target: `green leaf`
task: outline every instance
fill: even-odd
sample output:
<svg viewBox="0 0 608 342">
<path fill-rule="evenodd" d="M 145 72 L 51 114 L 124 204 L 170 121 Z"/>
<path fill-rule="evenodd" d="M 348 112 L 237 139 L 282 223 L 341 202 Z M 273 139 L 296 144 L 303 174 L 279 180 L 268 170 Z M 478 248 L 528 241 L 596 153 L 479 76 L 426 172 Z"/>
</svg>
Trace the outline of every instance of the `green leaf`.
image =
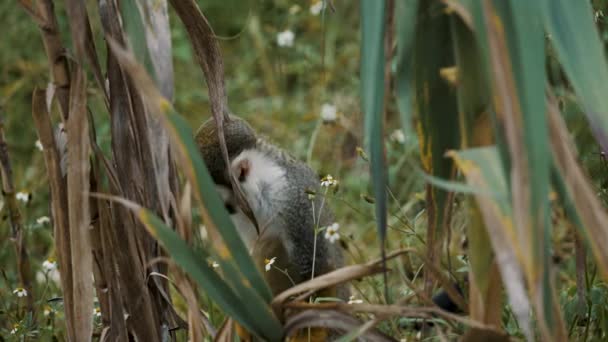
<svg viewBox="0 0 608 342">
<path fill-rule="evenodd" d="M 497 13 L 504 24 L 504 32 L 508 46 L 510 64 L 505 70 L 511 69 L 514 77 L 516 93 L 516 99 L 519 109 L 510 113 L 505 111 L 504 115 L 511 118 L 513 123 L 522 125 L 514 130 L 523 133 L 523 155 L 511 149 L 510 154 L 513 166 L 523 165 L 519 171 L 527 175 L 521 183 L 513 181 L 513 185 L 520 187 L 519 191 L 524 195 L 520 198 L 514 195 L 513 201 L 522 200 L 529 205 L 528 212 L 515 212 L 523 218 L 515 220 L 520 224 L 525 223 L 520 229 L 520 245 L 525 248 L 530 245 L 528 252 L 530 260 L 526 261 L 529 282 L 536 280 L 541 283 L 530 285 L 533 293 L 541 289 L 542 307 L 537 307 L 539 317 L 543 318 L 546 331 L 551 334 L 560 334 L 559 329 L 549 329 L 556 326 L 553 313 L 558 304 L 552 299 L 551 262 L 551 223 L 549 215 L 549 202 L 551 155 L 548 142 L 548 133 L 546 115 L 545 95 L 546 77 L 544 39 L 539 4 L 534 1 L 523 2 L 519 1 L 508 2 L 502 1 L 495 1 Z M 519 157 L 523 163 L 515 162 Z M 507 121 L 501 117 L 499 121 Z"/>
<path fill-rule="evenodd" d="M 451 16 L 451 25 L 457 69 L 457 75 L 458 85 L 457 89 L 459 116 L 461 131 L 461 142 L 463 149 L 494 144 L 494 132 L 490 114 L 490 88 L 482 52 L 472 30 L 462 17 Z M 503 301 L 502 286 L 497 286 L 501 280 L 495 278 L 496 260 L 486 226 L 474 196 L 467 196 L 466 203 L 466 211 L 469 223 L 467 229 L 469 267 L 464 267 L 469 274 L 469 281 L 475 286 L 470 286 L 469 298 L 479 298 L 481 305 L 488 310 L 502 306 Z M 482 310 L 475 310 L 471 309 L 472 319 L 482 320 L 485 324 L 502 325 L 499 315 L 484 315 Z M 501 194 L 492 189 L 494 200 L 508 201 L 508 193 L 502 193 L 506 198 L 500 198 Z"/>
<path fill-rule="evenodd" d="M 395 7 L 396 26 L 397 44 L 397 65 L 395 78 L 396 92 L 396 98 L 401 120 L 403 132 L 406 136 L 413 134 L 413 130 L 411 126 L 412 113 L 413 109 L 412 104 L 412 93 L 411 88 L 413 81 L 412 59 L 413 59 L 416 19 L 418 4 L 419 0 L 401 0 L 396 2 Z"/>
<path fill-rule="evenodd" d="M 143 65 L 144 65 L 148 73 L 156 80 L 155 69 L 153 68 L 147 44 L 145 26 L 142 15 L 140 12 L 137 2 L 139 0 L 124 0 L 119 3 L 122 21 L 129 45 L 135 55 L 136 59 Z"/>
<path fill-rule="evenodd" d="M 272 340 L 280 339 L 282 335 L 282 327 L 271 310 L 269 305 L 272 295 L 260 272 L 255 266 L 243 242 L 237 232 L 217 192 L 214 184 L 194 142 L 193 133 L 187 122 L 175 113 L 170 103 L 163 97 L 142 66 L 136 62 L 131 53 L 109 39 L 110 47 L 122 66 L 149 101 L 152 111 L 159 114 L 172 140 L 171 146 L 178 159 L 181 170 L 192 185 L 201 210 L 208 228 L 215 238 L 213 246 L 213 250 L 222 269 L 223 274 L 228 283 L 241 302 L 246 302 L 245 309 L 250 317 L 256 318 L 248 324 L 253 327 L 252 332 Z"/>
<path fill-rule="evenodd" d="M 504 285 L 514 314 L 527 339 L 532 340 L 532 331 L 530 310 L 531 304 L 527 294 L 523 268 L 521 267 L 518 255 L 521 251 L 516 238 L 516 233 L 513 220 L 513 212 L 508 194 L 509 190 L 507 186 L 505 172 L 497 148 L 493 147 L 474 148 L 458 151 L 453 151 L 449 153 L 460 170 L 465 176 L 469 185 L 483 189 L 497 192 L 503 195 L 490 199 L 479 195 L 475 196 L 479 208 L 485 223 L 489 239 L 493 248 Z"/>
<path fill-rule="evenodd" d="M 428 174 L 421 170 L 419 170 L 420 175 L 429 183 L 436 187 L 444 190 L 458 193 L 484 195 L 488 197 L 497 198 L 501 196 L 501 194 L 491 189 L 488 193 L 483 190 L 478 188 L 476 188 L 466 184 L 454 181 L 447 180 L 437 177 Z"/>
<path fill-rule="evenodd" d="M 381 249 L 384 256 L 384 244 L 386 236 L 387 218 L 387 195 L 386 191 L 387 181 L 387 169 L 385 165 L 385 155 L 383 130 L 384 116 L 384 67 L 385 63 L 384 44 L 385 0 L 361 0 L 361 24 L 362 36 L 361 59 L 361 92 L 362 106 L 365 116 L 365 131 L 366 145 L 370 159 L 371 176 L 375 203 L 375 209 L 378 235 L 380 239 Z"/>
<path fill-rule="evenodd" d="M 458 112 L 455 87 L 445 75 L 446 70 L 453 70 L 455 62 L 452 48 L 453 44 L 450 32 L 449 17 L 446 13 L 444 4 L 440 1 L 423 1 L 419 3 L 413 64 L 415 87 L 415 109 L 419 116 L 418 131 L 422 164 L 426 173 L 442 179 L 451 180 L 455 175 L 455 168 L 452 160 L 445 157 L 445 152 L 459 148 Z M 427 242 L 429 247 L 427 254 L 430 261 L 438 264 L 443 244 L 443 236 L 450 224 L 453 205 L 453 194 L 427 183 L 426 200 L 426 207 L 428 215 Z M 430 273 L 425 273 L 425 290 L 430 292 Z"/>
<path fill-rule="evenodd" d="M 580 99 L 591 126 L 597 139 L 604 150 L 608 152 L 608 97 L 608 72 L 604 47 L 594 24 L 593 13 L 590 1 L 548 0 L 540 1 L 545 28 L 549 36 L 550 41 L 556 50 L 558 58 L 574 89 Z"/>
<path fill-rule="evenodd" d="M 226 246 L 214 246 L 218 251 L 220 264 L 228 277 L 232 278 L 237 282 L 232 286 L 240 286 L 245 294 L 249 293 L 248 288 L 255 288 L 256 296 L 261 296 L 267 304 L 271 301 L 272 295 L 262 276 L 252 260 L 243 242 L 228 215 L 223 203 L 215 189 L 215 185 L 200 155 L 194 140 L 192 131 L 189 125 L 182 117 L 175 113 L 170 113 L 167 117 L 170 128 L 170 134 L 174 140 L 182 157 L 181 167 L 191 182 L 199 201 L 205 205 L 201 208 L 221 236 Z M 240 277 L 240 270 L 246 279 Z"/>
<path fill-rule="evenodd" d="M 247 298 L 239 297 L 230 284 L 225 282 L 205 260 L 201 260 L 195 251 L 174 231 L 165 225 L 163 221 L 147 209 L 140 208 L 137 213 L 139 218 L 148 230 L 163 246 L 169 253 L 174 261 L 201 286 L 204 291 L 217 303 L 220 308 L 250 331 L 261 337 L 266 337 L 272 340 L 281 339 L 282 331 L 280 324 L 276 319 L 268 306 L 255 307 L 259 304 L 255 302 L 254 298 Z"/>
</svg>

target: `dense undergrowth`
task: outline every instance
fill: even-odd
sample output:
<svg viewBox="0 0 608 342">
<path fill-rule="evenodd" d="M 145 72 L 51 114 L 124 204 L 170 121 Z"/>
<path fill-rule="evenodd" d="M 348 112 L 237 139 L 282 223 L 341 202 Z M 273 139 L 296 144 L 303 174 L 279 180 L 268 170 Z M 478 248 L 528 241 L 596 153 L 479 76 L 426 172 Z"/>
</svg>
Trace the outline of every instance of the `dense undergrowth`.
<svg viewBox="0 0 608 342">
<path fill-rule="evenodd" d="M 363 146 L 363 119 L 359 94 L 360 32 L 358 1 L 334 1 L 335 11 L 318 12 L 309 1 L 225 1 L 198 1 L 220 39 L 226 73 L 226 87 L 232 111 L 248 120 L 259 131 L 300 159 L 308 161 L 322 175 L 331 174 L 340 181 L 339 190 L 327 197 L 340 225 L 340 236 L 350 263 L 363 263 L 379 257 L 373 199 L 367 160 L 358 148 Z M 35 281 L 33 293 L 22 293 L 19 282 L 5 201 L 1 201 L 0 242 L 0 340 L 39 340 L 65 339 L 64 318 L 51 225 L 45 217 L 50 217 L 50 200 L 43 157 L 36 144 L 37 138 L 31 119 L 32 89 L 47 86 L 48 66 L 38 31 L 26 13 L 13 1 L 2 1 L 0 5 L 0 21 L 4 30 L 0 45 L 0 113 L 13 171 L 15 188 L 24 195 L 17 198 Z M 426 248 L 425 178 L 420 160 L 418 137 L 414 132 L 402 131 L 395 100 L 386 103 L 386 146 L 389 183 L 387 250 L 415 248 L 423 255 Z M 555 210 L 551 215 L 554 225 L 552 253 L 557 275 L 557 291 L 568 333 L 572 340 L 604 340 L 608 331 L 608 289 L 590 257 L 584 274 L 585 296 L 581 302 L 577 296 L 573 233 L 563 211 Z M 194 59 L 186 33 L 174 13 L 170 10 L 175 74 L 175 107 L 194 129 L 211 115 L 203 76 Z M 577 103 L 564 95 L 560 104 L 575 140 L 581 162 L 588 173 L 602 202 L 608 205 L 608 162 L 606 154 L 596 143 Z M 457 195 L 446 252 L 440 264 L 442 272 L 465 288 L 468 262 L 465 234 L 469 219 L 467 204 L 463 196 Z M 423 288 L 422 259 L 408 253 L 390 264 L 390 297 L 417 306 L 425 304 L 414 294 Z M 89 108 L 96 124 L 98 143 L 107 154 L 110 150 L 110 126 L 100 91 L 93 86 L 88 89 Z M 382 276 L 375 276 L 352 282 L 353 302 L 384 303 Z M 419 319 L 397 317 L 381 323 L 378 328 L 392 336 L 409 340 L 419 337 Z M 429 338 L 435 340 L 447 334 L 448 339 L 464 334 L 467 325 L 436 319 Z M 502 308 L 502 325 L 511 336 L 524 337 L 508 304 Z M 556 90 L 568 93 L 568 86 L 549 53 L 547 66 Z M 604 18 L 605 5 L 597 1 L 596 22 L 604 42 L 608 41 L 608 17 Z M 224 317 L 209 298 L 201 301 L 212 325 L 219 326 Z M 63 1 L 57 1 L 56 11 L 63 33 L 68 31 Z M 173 290 L 176 309 L 183 314 L 187 308 L 180 296 Z M 95 309 L 96 337 L 101 333 L 101 314 Z M 95 1 L 86 1 L 92 17 L 97 16 Z M 287 31 L 292 32 L 292 40 L 280 41 L 279 36 Z M 28 299 L 33 300 L 34 311 L 27 313 Z M 360 318 L 368 322 L 372 315 L 361 314 Z M 93 21 L 93 32 L 101 30 Z M 195 216 L 195 225 L 200 224 L 200 217 Z M 185 331 L 177 335 L 185 340 Z"/>
</svg>

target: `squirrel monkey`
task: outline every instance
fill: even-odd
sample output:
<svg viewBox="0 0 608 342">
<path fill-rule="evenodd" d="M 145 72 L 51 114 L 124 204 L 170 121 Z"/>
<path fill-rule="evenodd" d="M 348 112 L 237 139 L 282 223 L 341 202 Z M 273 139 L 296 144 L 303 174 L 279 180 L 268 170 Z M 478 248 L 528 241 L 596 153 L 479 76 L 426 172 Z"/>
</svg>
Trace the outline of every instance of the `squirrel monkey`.
<svg viewBox="0 0 608 342">
<path fill-rule="evenodd" d="M 309 197 L 308 190 L 319 193 L 320 183 L 316 174 L 309 166 L 291 156 L 283 150 L 259 137 L 246 121 L 232 115 L 224 123 L 224 131 L 231 168 L 251 208 L 259 227 L 259 236 L 254 225 L 238 206 L 230 185 L 229 176 L 222 158 L 214 119 L 209 119 L 197 130 L 196 141 L 203 158 L 236 227 L 260 270 L 264 269 L 265 261 L 276 258 L 273 266 L 286 271 L 287 275 L 275 270 L 263 273 L 272 291 L 275 295 L 299 283 L 328 272 L 343 265 L 342 251 L 340 245 L 331 243 L 321 234 L 317 234 L 315 247 L 315 228 L 328 226 L 333 223 L 333 214 L 327 205 L 320 205 L 323 200 L 321 195 Z M 326 290 L 322 295 L 348 298 L 348 291 L 344 288 Z"/>
</svg>

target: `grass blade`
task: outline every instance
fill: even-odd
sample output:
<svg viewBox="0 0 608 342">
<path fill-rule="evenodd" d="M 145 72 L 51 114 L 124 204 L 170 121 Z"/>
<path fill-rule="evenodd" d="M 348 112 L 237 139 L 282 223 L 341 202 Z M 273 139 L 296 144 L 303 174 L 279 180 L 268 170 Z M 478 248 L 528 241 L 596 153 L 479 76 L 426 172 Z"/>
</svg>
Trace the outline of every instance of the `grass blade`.
<svg viewBox="0 0 608 342">
<path fill-rule="evenodd" d="M 414 50 L 413 49 L 415 37 L 416 17 L 418 6 L 418 0 L 401 0 L 396 3 L 396 11 L 395 16 L 399 19 L 396 21 L 397 47 L 397 66 L 395 80 L 397 105 L 399 109 L 403 133 L 407 136 L 413 133 L 411 121 L 412 117 L 412 90 L 411 88 L 413 75 L 412 62 Z"/>
<path fill-rule="evenodd" d="M 494 131 L 488 108 L 490 107 L 489 83 L 483 68 L 484 62 L 480 48 L 472 30 L 471 18 L 470 13 L 466 7 L 462 7 L 458 13 L 460 17 L 451 17 L 451 29 L 454 42 L 455 56 L 457 68 L 457 84 L 459 116 L 461 131 L 461 143 L 464 148 L 486 146 L 494 143 Z M 469 224 L 467 228 L 468 254 L 470 264 L 469 273 L 469 311 L 472 318 L 487 324 L 498 326 L 502 325 L 503 288 L 499 274 L 499 270 L 481 211 L 475 200 L 475 196 L 467 196 L 467 204 L 466 209 L 469 219 Z M 505 201 L 509 198 L 500 198 L 500 193 L 494 193 L 495 199 Z M 482 191 L 476 187 L 476 193 Z"/>
<path fill-rule="evenodd" d="M 452 42 L 449 24 L 449 16 L 444 13 L 445 6 L 439 1 L 423 1 L 419 5 L 414 57 L 415 107 L 419 117 L 418 133 L 420 144 L 420 153 L 423 167 L 426 173 L 445 180 L 450 180 L 456 175 L 453 161 L 445 157 L 445 152 L 459 147 L 459 131 L 453 128 L 458 127 L 458 116 L 455 92 L 450 83 L 441 76 L 441 69 L 454 67 L 454 57 L 451 50 Z M 453 194 L 427 183 L 426 190 L 426 205 L 428 221 L 427 236 L 427 258 L 437 266 L 439 262 L 445 234 L 450 226 Z M 430 272 L 425 272 L 425 293 L 431 295 L 434 280 Z M 451 49 L 444 49 L 447 45 Z"/>
<path fill-rule="evenodd" d="M 274 340 L 280 337 L 281 329 L 274 326 L 264 326 L 265 317 L 258 311 L 252 316 L 254 302 L 243 305 L 244 298 L 239 298 L 231 286 L 222 279 L 213 268 L 200 258 L 177 233 L 167 226 L 155 215 L 147 209 L 137 208 L 137 216 L 153 236 L 162 244 L 172 257 L 175 262 L 196 281 L 201 288 L 215 301 L 222 310 L 235 319 L 250 331 L 254 332 L 260 337 L 265 336 Z M 266 316 L 272 316 L 270 309 L 266 305 Z"/>
<path fill-rule="evenodd" d="M 362 34 L 361 57 L 361 98 L 365 119 L 365 134 L 367 149 L 370 156 L 370 167 L 375 206 L 377 229 L 382 256 L 385 257 L 385 244 L 387 221 L 387 195 L 386 191 L 387 179 L 383 130 L 384 118 L 384 46 L 385 0 L 361 0 L 361 28 Z M 389 302 L 387 277 L 385 272 L 385 299 Z"/>
</svg>

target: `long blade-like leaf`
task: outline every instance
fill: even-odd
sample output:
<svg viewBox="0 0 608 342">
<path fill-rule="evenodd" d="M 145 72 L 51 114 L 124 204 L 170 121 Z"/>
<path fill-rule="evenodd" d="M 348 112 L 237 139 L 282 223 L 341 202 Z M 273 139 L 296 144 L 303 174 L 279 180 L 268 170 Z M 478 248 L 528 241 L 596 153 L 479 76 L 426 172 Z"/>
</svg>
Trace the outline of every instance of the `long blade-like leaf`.
<svg viewBox="0 0 608 342">
<path fill-rule="evenodd" d="M 583 225 L 575 225 L 580 228 L 584 227 L 581 233 L 586 237 L 599 269 L 604 278 L 608 279 L 608 237 L 608 232 L 605 228 L 608 217 L 603 206 L 596 196 L 593 188 L 582 169 L 577 163 L 576 158 L 566 126 L 553 98 L 549 104 L 549 112 L 550 136 L 552 144 L 552 149 L 556 167 L 561 175 L 568 195 L 571 199 L 578 213 L 578 217 Z"/>
<path fill-rule="evenodd" d="M 484 28 L 487 33 L 488 58 L 492 76 L 494 106 L 498 125 L 504 129 L 508 150 L 510 185 L 514 213 L 513 217 L 522 254 L 521 262 L 524 266 L 531 295 L 534 300 L 542 335 L 547 339 L 563 340 L 565 335 L 561 319 L 555 315 L 558 304 L 554 302 L 550 269 L 551 263 L 550 240 L 549 199 L 550 159 L 545 111 L 544 85 L 546 80 L 545 67 L 544 39 L 539 6 L 537 2 L 522 2 L 486 1 L 482 6 Z"/>
<path fill-rule="evenodd" d="M 370 164 L 372 183 L 375 200 L 375 208 L 378 233 L 382 255 L 386 255 L 384 248 L 386 233 L 387 221 L 387 196 L 386 192 L 387 178 L 385 163 L 385 155 L 383 129 L 384 117 L 384 46 L 385 0 L 361 0 L 361 28 L 362 32 L 361 65 L 361 94 L 362 106 L 365 116 L 365 135 L 367 147 L 370 157 Z M 385 294 L 388 301 L 388 286 L 385 273 Z"/>
<path fill-rule="evenodd" d="M 499 268 L 503 283 L 507 292 L 511 306 L 520 326 L 528 340 L 533 340 L 530 311 L 531 307 L 526 291 L 524 280 L 524 271 L 520 265 L 518 256 L 521 252 L 516 239 L 516 234 L 513 227 L 513 212 L 507 195 L 508 191 L 504 170 L 495 147 L 483 147 L 454 152 L 450 152 L 450 156 L 454 159 L 470 185 L 484 189 L 489 189 L 503 193 L 502 200 L 492 200 L 476 195 L 477 203 L 482 213 Z"/>
<path fill-rule="evenodd" d="M 93 264 L 89 234 L 89 227 L 91 220 L 89 213 L 89 200 L 87 194 L 89 190 L 89 147 L 88 124 L 86 109 L 86 78 L 85 71 L 79 66 L 74 74 L 70 95 L 70 109 L 66 129 L 69 133 L 68 140 L 67 199 L 69 209 L 70 245 L 72 269 L 72 276 L 74 296 L 72 305 L 74 317 L 73 326 L 73 340 L 84 341 L 90 340 L 93 326 L 93 303 L 94 291 L 91 279 Z"/>
<path fill-rule="evenodd" d="M 396 2 L 396 9 L 397 51 L 397 68 L 395 77 L 396 85 L 396 99 L 400 114 L 402 129 L 406 136 L 411 135 L 413 131 L 411 122 L 413 109 L 412 104 L 412 76 L 413 72 L 412 68 L 413 50 L 415 35 L 416 16 L 418 5 L 418 0 L 401 0 Z"/>
<path fill-rule="evenodd" d="M 142 222 L 150 233 L 162 244 L 172 257 L 173 260 L 197 282 L 202 289 L 214 300 L 223 311 L 238 321 L 246 328 L 254 332 L 259 336 L 265 336 L 265 333 L 256 326 L 257 319 L 262 319 L 258 316 L 250 316 L 250 310 L 246 310 L 248 305 L 242 305 L 242 301 L 234 292 L 229 284 L 225 282 L 207 262 L 201 259 L 181 237 L 174 231 L 168 227 L 155 215 L 148 209 L 138 208 L 138 217 Z"/>
<path fill-rule="evenodd" d="M 551 42 L 557 52 L 558 58 L 574 89 L 578 96 L 582 101 L 582 105 L 596 137 L 604 150 L 608 152 L 608 101 L 606 97 L 608 90 L 608 67 L 603 43 L 594 25 L 593 14 L 590 1 L 546 0 L 540 1 L 544 23 Z"/>
<path fill-rule="evenodd" d="M 458 119 L 458 111 L 455 92 L 451 84 L 441 76 L 441 69 L 454 67 L 454 58 L 451 48 L 452 44 L 449 23 L 449 16 L 444 13 L 445 6 L 439 1 L 422 1 L 419 5 L 416 29 L 415 52 L 413 61 L 415 88 L 415 109 L 419 116 L 418 132 L 422 164 L 426 173 L 447 180 L 454 178 L 455 170 L 452 160 L 445 158 L 446 151 L 458 148 L 459 144 Z M 428 218 L 427 239 L 428 248 L 427 257 L 433 263 L 438 265 L 445 234 L 449 228 L 451 219 L 453 194 L 427 183 L 426 194 L 426 206 Z M 425 291 L 430 295 L 433 287 L 433 278 L 430 272 L 425 272 Z M 444 49 L 447 45 L 450 49 Z"/>
<path fill-rule="evenodd" d="M 150 102 L 160 114 L 170 112 L 161 116 L 172 140 L 172 145 L 181 166 L 182 171 L 193 186 L 195 196 L 199 201 L 201 211 L 211 235 L 222 239 L 214 239 L 213 247 L 224 275 L 240 299 L 249 303 L 245 308 L 256 320 L 254 332 L 264 332 L 264 336 L 275 339 L 282 335 L 282 329 L 278 321 L 271 311 L 268 304 L 271 298 L 270 291 L 259 271 L 255 266 L 245 246 L 228 215 L 224 206 L 215 189 L 215 185 L 200 155 L 190 127 L 187 122 L 174 112 L 169 102 L 162 96 L 141 65 L 134 61 L 133 56 L 112 41 L 110 45 L 119 62 L 146 96 L 147 98 L 157 100 Z"/>
</svg>

